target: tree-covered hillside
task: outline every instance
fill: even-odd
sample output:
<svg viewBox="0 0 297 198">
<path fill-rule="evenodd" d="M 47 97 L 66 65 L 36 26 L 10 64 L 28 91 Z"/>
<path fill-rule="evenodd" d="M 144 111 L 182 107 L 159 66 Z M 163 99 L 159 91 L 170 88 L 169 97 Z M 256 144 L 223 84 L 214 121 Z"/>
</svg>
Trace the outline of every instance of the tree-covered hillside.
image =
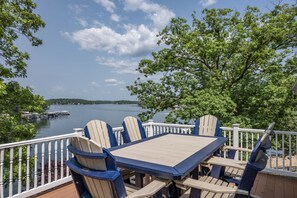
<svg viewBox="0 0 297 198">
<path fill-rule="evenodd" d="M 56 99 L 51 99 L 47 100 L 47 103 L 50 105 L 56 104 L 63 105 L 73 104 L 77 105 L 82 104 L 138 104 L 137 101 L 121 100 L 112 101 L 108 100 L 93 100 L 75 99 L 63 98 L 60 98 Z"/>
</svg>

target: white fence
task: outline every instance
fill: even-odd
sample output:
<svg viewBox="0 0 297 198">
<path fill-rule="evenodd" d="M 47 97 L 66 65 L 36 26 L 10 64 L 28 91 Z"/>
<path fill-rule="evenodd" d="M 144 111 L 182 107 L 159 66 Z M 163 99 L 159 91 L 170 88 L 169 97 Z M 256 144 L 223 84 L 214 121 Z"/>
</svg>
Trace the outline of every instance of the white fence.
<svg viewBox="0 0 297 198">
<path fill-rule="evenodd" d="M 30 196 L 70 181 L 69 170 L 65 163 L 71 156 L 67 149 L 69 142 L 69 138 L 74 136 L 81 135 L 82 129 L 75 129 L 75 132 L 70 134 L 50 137 L 31 140 L 0 145 L 0 198 L 9 197 L 25 197 Z M 275 174 L 287 175 L 297 177 L 297 132 L 275 131 L 275 137 L 272 139 L 273 145 L 272 149 L 268 152 L 269 158 L 267 169 L 265 171 Z M 221 127 L 223 136 L 227 138 L 226 145 L 237 147 L 252 149 L 256 141 L 264 130 L 240 128 L 238 124 L 235 124 L 231 127 Z M 183 125 L 175 124 L 155 123 L 151 121 L 143 124 L 148 137 L 164 133 L 174 133 L 191 134 L 194 125 Z M 112 128 L 120 145 L 123 143 L 121 134 L 123 127 Z M 235 156 L 240 160 L 247 160 L 249 156 L 249 152 L 240 152 Z"/>
</svg>

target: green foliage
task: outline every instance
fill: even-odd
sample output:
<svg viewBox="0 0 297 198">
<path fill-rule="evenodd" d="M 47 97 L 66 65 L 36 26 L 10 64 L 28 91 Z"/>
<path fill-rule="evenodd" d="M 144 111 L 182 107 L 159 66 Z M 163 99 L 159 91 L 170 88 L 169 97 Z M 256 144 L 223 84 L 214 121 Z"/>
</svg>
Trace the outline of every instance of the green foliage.
<svg viewBox="0 0 297 198">
<path fill-rule="evenodd" d="M 32 88 L 23 88 L 16 82 L 10 80 L 17 77 L 26 77 L 26 73 L 27 65 L 26 61 L 30 58 L 28 53 L 22 51 L 17 47 L 16 42 L 19 38 L 26 40 L 33 46 L 37 46 L 43 43 L 42 41 L 33 35 L 40 29 L 45 26 L 39 15 L 33 13 L 33 11 L 36 7 L 36 4 L 31 0 L 0 0 L 0 57 L 0 114 L 0 144 L 25 140 L 34 138 L 37 132 L 36 128 L 33 124 L 21 119 L 21 111 L 28 111 L 41 113 L 47 108 L 47 104 L 41 96 L 32 94 Z M 4 170 L 3 176 L 4 184 L 7 184 L 10 167 L 9 161 L 10 155 L 10 150 L 6 148 L 4 155 L 5 159 L 3 168 Z M 16 149 L 13 155 L 14 159 L 13 168 L 13 180 L 17 179 L 18 170 L 19 170 L 18 152 Z M 21 168 L 22 175 L 22 179 L 24 182 L 26 175 L 26 149 L 24 146 L 23 151 L 23 156 Z M 28 163 L 32 163 L 32 159 L 30 159 Z"/>
<path fill-rule="evenodd" d="M 31 0 L 0 0 L 0 10 L 1 8 L 0 17 L 0 55 L 4 62 L 0 62 L 0 81 L 6 78 L 21 77 L 26 77 L 26 69 L 27 65 L 25 61 L 29 59 L 29 53 L 20 51 L 18 47 L 15 44 L 15 42 L 20 36 L 28 39 L 32 46 L 37 46 L 43 43 L 42 41 L 34 36 L 34 33 L 38 31 L 40 27 L 44 27 L 45 23 L 41 19 L 39 15 L 33 13 L 33 11 L 37 5 Z"/>
<path fill-rule="evenodd" d="M 242 127 L 265 128 L 270 122 L 275 121 L 280 128 L 290 130 L 296 129 L 296 109 L 297 101 L 291 90 L 297 70 L 296 40 L 297 24 L 296 19 L 297 9 L 296 5 L 276 5 L 273 10 L 263 13 L 254 7 L 247 7 L 246 12 L 242 14 L 230 9 L 218 9 L 204 10 L 202 19 L 197 18 L 193 13 L 193 20 L 191 26 L 184 18 L 173 18 L 170 25 L 159 33 L 159 45 L 164 46 L 160 51 L 152 53 L 152 60 L 146 59 L 141 60 L 138 69 L 145 77 L 139 78 L 128 88 L 132 95 L 136 95 L 141 106 L 148 110 L 140 116 L 144 119 L 150 118 L 156 113 L 166 109 L 171 110 L 166 119 L 169 122 L 191 122 L 195 119 L 206 114 L 212 114 L 218 117 L 225 126 L 234 123 L 240 123 Z M 153 77 L 160 79 L 156 81 L 149 80 Z"/>
<path fill-rule="evenodd" d="M 4 0 L 0 2 L 0 56 L 2 61 L 0 61 L 0 121 L 1 125 L 0 134 L 1 134 L 0 143 L 6 143 L 33 138 L 37 132 L 33 124 L 28 123 L 21 119 L 21 111 L 28 111 L 41 113 L 47 108 L 47 104 L 41 96 L 33 94 L 31 88 L 25 88 L 20 86 L 17 82 L 11 81 L 12 78 L 19 77 L 26 77 L 26 70 L 27 66 L 26 62 L 29 58 L 29 54 L 26 52 L 22 52 L 16 45 L 16 41 L 20 38 L 27 39 L 32 46 L 37 46 L 43 43 L 42 41 L 33 35 L 40 29 L 45 26 L 39 15 L 35 14 L 33 12 L 37 5 L 31 0 Z"/>
</svg>

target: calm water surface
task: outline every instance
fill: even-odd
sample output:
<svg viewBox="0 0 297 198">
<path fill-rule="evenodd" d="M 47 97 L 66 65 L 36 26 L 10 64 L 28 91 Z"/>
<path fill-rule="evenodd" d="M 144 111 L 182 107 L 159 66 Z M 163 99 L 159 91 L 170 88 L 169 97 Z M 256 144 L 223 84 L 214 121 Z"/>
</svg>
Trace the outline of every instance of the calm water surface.
<svg viewBox="0 0 297 198">
<path fill-rule="evenodd" d="M 53 119 L 49 119 L 48 121 L 44 121 L 40 122 L 41 127 L 36 137 L 37 138 L 59 135 L 65 134 L 73 132 L 73 128 L 83 128 L 87 122 L 93 119 L 99 119 L 104 121 L 108 123 L 113 127 L 117 127 L 122 126 L 122 122 L 125 116 L 136 116 L 143 111 L 139 106 L 135 105 L 126 105 L 104 104 L 99 105 L 51 105 L 49 111 L 60 111 L 65 110 L 70 112 L 70 116 L 64 116 Z M 153 120 L 157 122 L 164 122 L 166 113 L 160 113 L 156 114 Z"/>
</svg>

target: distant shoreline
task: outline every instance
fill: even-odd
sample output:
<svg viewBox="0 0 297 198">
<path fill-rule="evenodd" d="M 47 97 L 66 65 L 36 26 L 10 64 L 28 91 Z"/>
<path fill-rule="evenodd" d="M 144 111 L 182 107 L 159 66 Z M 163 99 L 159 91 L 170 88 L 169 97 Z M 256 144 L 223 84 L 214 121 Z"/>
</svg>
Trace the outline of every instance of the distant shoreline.
<svg viewBox="0 0 297 198">
<path fill-rule="evenodd" d="M 93 100 L 77 99 L 63 98 L 60 98 L 56 99 L 50 99 L 46 100 L 49 105 L 77 105 L 94 104 L 138 104 L 138 102 L 137 101 L 123 100 L 114 100 L 116 101 L 108 100 Z"/>
</svg>

